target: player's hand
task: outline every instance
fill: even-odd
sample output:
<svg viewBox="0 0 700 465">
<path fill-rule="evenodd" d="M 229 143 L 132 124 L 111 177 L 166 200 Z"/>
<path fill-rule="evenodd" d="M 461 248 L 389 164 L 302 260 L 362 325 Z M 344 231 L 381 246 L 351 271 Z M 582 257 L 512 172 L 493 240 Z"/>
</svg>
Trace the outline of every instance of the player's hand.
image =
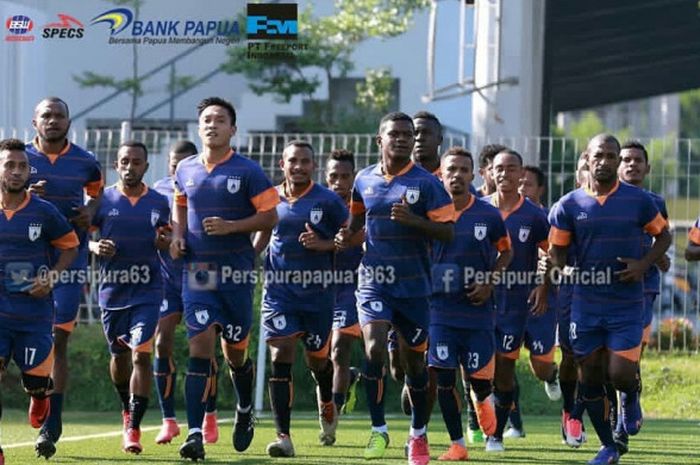
<svg viewBox="0 0 700 465">
<path fill-rule="evenodd" d="M 540 316 L 544 314 L 547 310 L 548 305 L 547 298 L 547 287 L 543 285 L 539 285 L 529 294 L 528 302 L 531 306 L 531 313 L 535 316 Z"/>
<path fill-rule="evenodd" d="M 647 270 L 647 268 L 641 260 L 630 258 L 624 258 L 618 257 L 617 260 L 627 265 L 626 269 L 614 272 L 614 275 L 622 282 L 637 282 L 642 280 Z"/>
<path fill-rule="evenodd" d="M 154 242 L 155 246 L 158 250 L 168 250 L 170 246 L 171 240 L 172 239 L 170 230 L 167 226 L 163 226 L 158 228 L 156 232 L 156 237 Z"/>
<path fill-rule="evenodd" d="M 472 284 L 467 287 L 467 296 L 474 305 L 479 306 L 484 304 L 490 297 L 494 288 L 489 284 Z"/>
<path fill-rule="evenodd" d="M 45 191 L 45 186 L 47 182 L 46 180 L 41 180 L 29 185 L 28 190 L 31 193 L 36 195 L 40 197 L 44 197 L 46 192 Z"/>
<path fill-rule="evenodd" d="M 320 242 L 321 240 L 318 235 L 311 227 L 309 223 L 305 223 L 305 232 L 303 232 L 299 235 L 298 240 L 306 249 L 313 250 L 319 250 Z"/>
<path fill-rule="evenodd" d="M 74 224 L 78 229 L 86 230 L 90 227 L 92 219 L 89 209 L 85 205 L 80 207 L 74 207 L 72 210 L 77 212 L 77 215 L 70 219 L 70 222 Z"/>
<path fill-rule="evenodd" d="M 396 221 L 402 224 L 410 226 L 415 224 L 419 217 L 412 212 L 408 203 L 404 195 L 402 195 L 400 203 L 395 203 L 392 205 L 390 219 Z"/>
<path fill-rule="evenodd" d="M 227 221 L 220 217 L 206 217 L 202 222 L 203 227 L 206 234 L 211 235 L 225 235 L 230 234 L 233 232 L 231 228 L 231 222 Z"/>
<path fill-rule="evenodd" d="M 182 258 L 186 255 L 186 244 L 184 238 L 179 238 L 175 237 L 171 239 L 169 251 L 170 250 L 170 257 L 175 260 Z"/>
<path fill-rule="evenodd" d="M 335 246 L 337 250 L 341 251 L 346 249 L 350 247 L 350 241 L 352 234 L 349 228 L 343 226 L 338 232 L 335 236 L 334 241 Z"/>
<path fill-rule="evenodd" d="M 116 253 L 116 244 L 112 241 L 108 239 L 102 239 L 97 242 L 95 247 L 91 250 L 99 257 L 109 258 L 113 257 Z"/>
<path fill-rule="evenodd" d="M 669 257 L 665 254 L 664 254 L 657 260 L 656 265 L 662 273 L 663 272 L 667 272 L 670 268 L 671 262 Z"/>
<path fill-rule="evenodd" d="M 49 279 L 40 279 L 34 278 L 30 288 L 26 291 L 31 297 L 39 299 L 43 298 L 49 295 L 53 287 Z"/>
</svg>

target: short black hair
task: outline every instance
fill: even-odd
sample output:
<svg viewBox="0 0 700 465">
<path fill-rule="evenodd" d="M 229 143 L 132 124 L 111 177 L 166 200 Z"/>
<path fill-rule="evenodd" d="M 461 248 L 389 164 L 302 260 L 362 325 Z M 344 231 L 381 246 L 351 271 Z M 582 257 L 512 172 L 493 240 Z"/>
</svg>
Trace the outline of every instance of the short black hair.
<svg viewBox="0 0 700 465">
<path fill-rule="evenodd" d="M 170 151 L 178 154 L 193 155 L 198 153 L 198 150 L 194 143 L 188 140 L 179 140 L 172 144 Z"/>
<path fill-rule="evenodd" d="M 48 96 L 50 97 L 43 98 L 39 103 L 45 102 L 62 104 L 65 108 L 66 112 L 66 116 L 69 118 L 70 117 L 70 113 L 68 104 L 64 100 L 59 97 L 55 96 Z"/>
<path fill-rule="evenodd" d="M 546 182 L 546 176 L 542 170 L 538 167 L 533 165 L 526 165 L 525 167 L 524 165 L 524 170 L 528 171 L 534 174 L 536 177 L 538 187 L 541 187 L 545 186 Z"/>
<path fill-rule="evenodd" d="M 521 166 L 523 165 L 523 159 L 521 155 L 516 151 L 508 148 L 506 148 L 494 154 L 494 160 L 497 155 L 502 154 L 506 154 L 515 156 L 518 159 Z"/>
<path fill-rule="evenodd" d="M 393 121 L 406 121 L 411 124 L 412 129 L 415 129 L 413 122 L 413 120 L 410 116 L 405 113 L 401 112 L 390 112 L 382 117 L 379 124 L 378 130 L 378 134 L 381 134 L 383 128 L 386 123 Z"/>
<path fill-rule="evenodd" d="M 442 158 L 449 156 L 460 156 L 470 159 L 472 166 L 472 170 L 474 166 L 474 161 L 471 152 L 463 147 L 459 146 L 450 147 L 443 153 Z"/>
<path fill-rule="evenodd" d="M 199 117 L 207 107 L 214 106 L 219 106 L 225 108 L 228 112 L 230 116 L 232 126 L 236 125 L 236 112 L 233 105 L 228 101 L 222 98 L 218 97 L 208 97 L 199 102 L 197 106 L 197 113 Z"/>
<path fill-rule="evenodd" d="M 22 141 L 18 139 L 14 138 L 7 138 L 9 139 L 0 140 L 0 151 L 26 151 L 26 144 Z"/>
<path fill-rule="evenodd" d="M 479 154 L 479 168 L 486 168 L 493 160 L 497 154 L 509 148 L 501 144 L 488 144 L 483 146 Z"/>
<path fill-rule="evenodd" d="M 148 158 L 148 150 L 145 144 L 139 141 L 133 140 L 128 140 L 123 142 L 119 145 L 117 153 L 124 147 L 135 148 L 141 148 L 143 151 L 145 155 L 145 159 L 147 162 Z"/>
<path fill-rule="evenodd" d="M 283 151 L 290 147 L 294 146 L 297 147 L 302 147 L 306 148 L 310 150 L 313 158 L 315 156 L 315 152 L 313 147 L 310 142 L 304 140 L 298 139 L 294 139 L 285 144 Z"/>
<path fill-rule="evenodd" d="M 339 162 L 347 162 L 351 164 L 353 172 L 355 168 L 354 153 L 350 151 L 345 149 L 336 149 L 332 150 L 328 156 L 327 163 L 333 160 Z"/>
<path fill-rule="evenodd" d="M 628 140 L 623 143 L 620 149 L 621 152 L 624 149 L 635 149 L 640 150 L 643 154 L 647 165 L 649 161 L 648 157 L 648 153 L 644 145 L 640 141 L 636 140 Z"/>
<path fill-rule="evenodd" d="M 419 111 L 414 114 L 412 118 L 415 120 L 416 119 L 425 119 L 430 120 L 437 124 L 441 129 L 442 127 L 441 123 L 439 120 L 436 115 L 430 112 L 426 111 Z"/>
</svg>

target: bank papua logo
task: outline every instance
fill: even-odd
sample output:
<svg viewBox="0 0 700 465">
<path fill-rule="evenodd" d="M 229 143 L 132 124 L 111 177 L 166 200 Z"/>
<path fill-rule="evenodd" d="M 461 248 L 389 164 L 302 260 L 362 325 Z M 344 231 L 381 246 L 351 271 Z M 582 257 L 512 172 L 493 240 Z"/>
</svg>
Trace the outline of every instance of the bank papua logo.
<svg viewBox="0 0 700 465">
<path fill-rule="evenodd" d="M 90 24 L 93 25 L 101 23 L 108 23 L 112 36 L 117 35 L 129 26 L 133 20 L 133 14 L 129 9 L 123 8 L 115 8 L 99 15 L 92 19 Z"/>
<path fill-rule="evenodd" d="M 34 41 L 34 34 L 28 34 L 32 31 L 34 24 L 30 17 L 23 15 L 15 15 L 6 19 L 5 25 L 7 30 L 9 33 L 5 38 L 6 41 Z"/>
<path fill-rule="evenodd" d="M 296 40 L 298 37 L 298 26 L 297 3 L 280 3 L 274 4 L 252 3 L 247 3 L 247 15 L 246 30 L 248 39 L 285 40 Z"/>
<path fill-rule="evenodd" d="M 58 20 L 44 25 L 42 29 L 42 37 L 48 39 L 81 39 L 84 35 L 84 25 L 77 19 L 69 15 L 62 13 L 57 14 Z"/>
</svg>

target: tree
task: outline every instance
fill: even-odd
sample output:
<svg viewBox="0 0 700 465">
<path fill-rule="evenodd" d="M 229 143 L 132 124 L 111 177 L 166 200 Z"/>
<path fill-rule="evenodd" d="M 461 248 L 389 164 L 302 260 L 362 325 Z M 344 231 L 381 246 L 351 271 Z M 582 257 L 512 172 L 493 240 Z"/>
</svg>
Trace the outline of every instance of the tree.
<svg viewBox="0 0 700 465">
<path fill-rule="evenodd" d="M 309 44 L 305 50 L 294 51 L 295 57 L 268 59 L 249 58 L 247 48 L 239 47 L 229 49 L 229 61 L 223 65 L 223 70 L 229 73 L 242 73 L 249 81 L 249 87 L 256 95 L 271 94 L 277 101 L 287 103 L 295 96 L 302 96 L 310 100 L 322 84 L 324 78 L 327 86 L 334 77 L 344 77 L 353 69 L 352 54 L 359 44 L 369 39 L 395 37 L 407 31 L 411 24 L 414 13 L 429 6 L 429 0 L 335 0 L 335 11 L 333 15 L 317 18 L 312 15 L 313 4 L 309 3 L 306 9 L 300 12 L 298 22 L 298 43 Z M 329 99 L 311 107 L 317 109 L 313 118 L 326 130 L 335 127 L 340 112 Z M 382 83 L 387 82 L 386 70 L 379 74 L 369 74 L 364 89 L 371 89 L 381 101 L 387 100 L 387 89 Z"/>
</svg>

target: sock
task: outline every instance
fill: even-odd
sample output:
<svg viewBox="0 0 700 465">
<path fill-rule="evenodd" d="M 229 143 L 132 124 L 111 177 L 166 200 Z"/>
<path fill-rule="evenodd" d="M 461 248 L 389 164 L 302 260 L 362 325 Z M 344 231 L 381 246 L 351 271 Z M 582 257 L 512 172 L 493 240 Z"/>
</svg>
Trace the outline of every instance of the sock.
<svg viewBox="0 0 700 465">
<path fill-rule="evenodd" d="M 132 394 L 129 404 L 129 411 L 130 415 L 129 424 L 129 428 L 135 429 L 139 429 L 142 420 L 148 406 L 148 398 Z"/>
<path fill-rule="evenodd" d="M 118 385 L 114 384 L 114 386 L 120 399 L 122 406 L 122 411 L 129 411 L 130 393 L 129 382 L 122 384 Z"/>
<path fill-rule="evenodd" d="M 608 403 L 608 399 L 605 393 L 603 385 L 588 385 L 581 383 L 579 387 L 581 392 L 581 396 L 585 405 L 586 410 L 590 419 L 603 446 L 610 446 L 614 445 L 611 426 L 608 416 L 610 411 Z"/>
<path fill-rule="evenodd" d="M 463 429 L 461 421 L 461 404 L 454 385 L 455 374 L 453 370 L 439 370 L 438 375 L 437 396 L 443 418 L 451 440 L 454 442 L 463 437 Z"/>
<path fill-rule="evenodd" d="M 345 399 L 346 397 L 345 393 L 332 392 L 333 401 L 339 411 L 342 408 L 345 403 Z"/>
<path fill-rule="evenodd" d="M 381 433 L 388 434 L 388 427 L 385 423 L 384 425 L 378 426 L 372 426 L 371 429 L 372 432 L 377 432 Z"/>
<path fill-rule="evenodd" d="M 474 403 L 470 394 L 471 390 L 470 384 L 467 383 L 463 386 L 465 387 L 464 398 L 467 404 L 468 426 L 470 430 L 475 431 L 481 429 L 479 424 Z"/>
<path fill-rule="evenodd" d="M 514 385 L 513 396 L 513 402 L 509 418 L 511 426 L 515 429 L 522 431 L 523 427 L 520 407 L 519 400 L 520 389 L 519 388 L 519 384 L 516 376 Z"/>
<path fill-rule="evenodd" d="M 385 377 L 384 368 L 382 363 L 373 363 L 366 359 L 364 366 L 363 381 L 365 386 L 367 402 L 370 413 L 372 428 L 386 426 L 384 411 L 384 389 Z"/>
<path fill-rule="evenodd" d="M 560 381 L 560 385 L 562 392 L 563 406 L 563 410 L 568 413 L 571 413 L 574 407 L 575 402 L 576 388 L 576 381 Z"/>
<path fill-rule="evenodd" d="M 216 412 L 217 408 L 218 375 L 218 365 L 215 358 L 211 358 L 211 367 L 209 381 L 210 390 L 205 407 L 205 411 L 207 414 Z"/>
<path fill-rule="evenodd" d="M 175 411 L 175 402 L 174 393 L 176 390 L 176 380 L 177 376 L 173 359 L 169 357 L 165 358 L 160 358 L 156 357 L 154 360 L 154 375 L 157 392 L 163 419 L 169 418 L 173 420 L 176 416 Z"/>
<path fill-rule="evenodd" d="M 465 448 L 466 448 L 466 444 L 463 436 L 461 438 L 454 440 L 450 441 L 453 443 L 451 444 L 457 444 Z"/>
<path fill-rule="evenodd" d="M 406 375 L 405 380 L 408 389 L 412 407 L 412 414 L 411 427 L 414 429 L 423 429 L 427 423 L 428 412 L 427 403 L 428 373 L 425 368 L 418 376 L 412 376 Z"/>
<path fill-rule="evenodd" d="M 513 399 L 513 391 L 501 391 L 497 389 L 494 389 L 495 405 L 495 410 L 497 421 L 497 426 L 494 435 L 497 440 L 502 441 L 503 437 L 503 433 L 511 410 Z"/>
<path fill-rule="evenodd" d="M 205 410 L 205 406 L 209 395 L 210 387 L 210 377 L 211 363 L 209 359 L 190 357 L 188 363 L 188 368 L 185 379 L 185 394 L 188 424 L 188 428 L 191 434 L 195 428 L 201 431 L 201 426 L 204 418 Z"/>
<path fill-rule="evenodd" d="M 252 405 L 253 384 L 254 384 L 255 373 L 254 366 L 251 359 L 247 358 L 243 365 L 237 368 L 230 367 L 231 380 L 236 391 L 238 400 L 237 409 L 244 411 L 249 410 Z"/>
<path fill-rule="evenodd" d="M 581 385 L 577 380 L 576 385 L 576 390 L 574 400 L 574 404 L 571 410 L 570 414 L 570 418 L 575 419 L 582 421 L 583 413 L 585 409 L 585 405 L 582 396 L 581 389 Z"/>
<path fill-rule="evenodd" d="M 62 430 L 62 410 L 64 397 L 64 393 L 53 393 L 50 397 L 50 410 L 49 415 L 45 422 L 46 427 L 49 432 L 53 434 L 56 439 L 60 437 Z M 128 385 L 127 390 L 128 392 Z"/>
<path fill-rule="evenodd" d="M 291 408 L 293 400 L 293 388 L 291 370 L 292 365 L 287 363 L 279 363 L 273 362 L 271 376 L 268 383 L 270 399 L 278 434 L 284 434 L 289 435 L 290 428 Z"/>
<path fill-rule="evenodd" d="M 608 418 L 610 422 L 612 430 L 616 429 L 619 422 L 618 413 L 618 401 L 617 392 L 611 382 L 607 382 L 604 387 L 605 396 L 607 397 L 608 405 L 610 410 L 608 414 Z"/>
<path fill-rule="evenodd" d="M 324 404 L 332 401 L 333 399 L 332 391 L 333 375 L 333 366 L 330 360 L 327 360 L 327 363 L 324 369 L 319 371 L 312 371 L 312 375 L 316 382 L 319 388 L 319 401 Z"/>
</svg>

